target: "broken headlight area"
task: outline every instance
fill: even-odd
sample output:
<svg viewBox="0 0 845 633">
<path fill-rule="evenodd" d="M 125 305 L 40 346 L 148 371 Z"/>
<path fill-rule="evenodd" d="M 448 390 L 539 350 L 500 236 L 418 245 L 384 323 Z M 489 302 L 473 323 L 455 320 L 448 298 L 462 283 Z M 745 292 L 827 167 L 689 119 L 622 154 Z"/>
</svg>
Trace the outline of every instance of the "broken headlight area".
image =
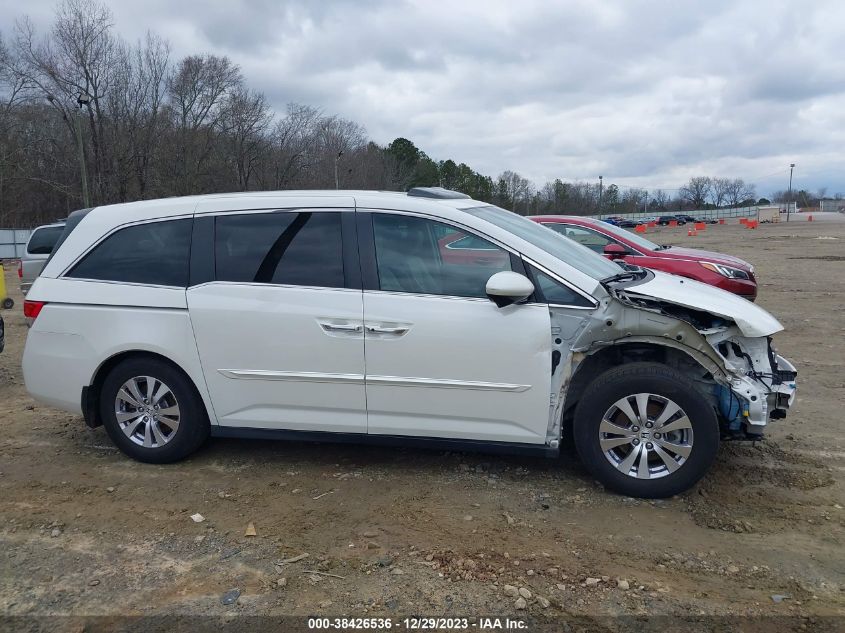
<svg viewBox="0 0 845 633">
<path fill-rule="evenodd" d="M 715 348 L 723 358 L 731 385 L 718 384 L 714 386 L 714 394 L 721 419 L 723 437 L 738 439 L 761 439 L 764 428 L 770 419 L 783 419 L 795 399 L 797 371 L 791 363 L 776 353 L 769 338 L 732 337 L 714 344 Z"/>
</svg>

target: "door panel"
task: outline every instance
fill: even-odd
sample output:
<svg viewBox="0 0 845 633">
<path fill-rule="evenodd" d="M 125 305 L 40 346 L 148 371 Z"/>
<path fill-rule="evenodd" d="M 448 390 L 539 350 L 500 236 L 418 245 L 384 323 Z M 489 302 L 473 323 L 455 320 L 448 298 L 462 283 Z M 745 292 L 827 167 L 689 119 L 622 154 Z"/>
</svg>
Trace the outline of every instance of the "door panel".
<svg viewBox="0 0 845 633">
<path fill-rule="evenodd" d="M 551 356 L 549 307 L 542 305 L 515 305 L 500 309 L 487 299 L 429 296 L 364 291 L 366 349 L 368 425 L 369 433 L 529 443 L 545 443 L 549 411 Z"/>
<path fill-rule="evenodd" d="M 273 429 L 366 433 L 364 370 L 363 308 L 353 211 L 307 208 L 229 213 L 210 218 L 214 226 L 203 224 L 193 238 L 200 243 L 199 254 L 213 252 L 212 263 L 196 257 L 200 279 L 212 280 L 187 289 L 187 302 L 206 381 L 217 419 L 221 425 Z"/>
<path fill-rule="evenodd" d="M 550 316 L 546 305 L 515 305 L 499 309 L 486 296 L 485 284 L 491 275 L 512 268 L 512 255 L 481 236 L 446 223 L 410 215 L 376 213 L 362 215 L 359 228 L 364 276 L 365 344 L 369 433 L 544 444 L 549 412 L 551 355 Z M 449 244 L 472 247 L 467 249 L 446 248 Z"/>
<path fill-rule="evenodd" d="M 362 324 L 362 295 L 360 290 L 308 288 L 222 282 L 213 282 L 187 290 L 188 307 L 210 396 L 220 424 L 225 426 L 366 433 L 366 407 L 364 385 L 364 338 Z"/>
</svg>

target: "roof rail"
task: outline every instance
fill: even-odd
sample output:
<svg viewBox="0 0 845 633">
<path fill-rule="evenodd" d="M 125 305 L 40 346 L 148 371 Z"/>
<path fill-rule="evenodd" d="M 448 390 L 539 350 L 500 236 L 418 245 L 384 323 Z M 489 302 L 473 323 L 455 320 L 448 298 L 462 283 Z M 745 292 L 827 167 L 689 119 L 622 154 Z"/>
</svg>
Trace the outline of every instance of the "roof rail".
<svg viewBox="0 0 845 633">
<path fill-rule="evenodd" d="M 408 191 L 407 196 L 440 199 L 468 199 L 471 197 L 458 191 L 449 190 L 441 187 L 414 187 Z"/>
</svg>

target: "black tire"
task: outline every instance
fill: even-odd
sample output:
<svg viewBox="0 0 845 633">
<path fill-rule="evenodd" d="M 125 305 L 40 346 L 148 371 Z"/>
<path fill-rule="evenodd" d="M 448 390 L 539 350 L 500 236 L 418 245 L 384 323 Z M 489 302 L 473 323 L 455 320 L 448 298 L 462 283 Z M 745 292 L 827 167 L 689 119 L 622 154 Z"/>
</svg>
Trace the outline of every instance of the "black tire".
<svg viewBox="0 0 845 633">
<path fill-rule="evenodd" d="M 3 299 L 2 306 L 5 309 L 12 309 L 14 306 L 14 301 L 11 297 L 7 297 Z"/>
<path fill-rule="evenodd" d="M 197 450 L 208 438 L 210 430 L 209 420 L 203 403 L 195 387 L 185 374 L 168 363 L 149 357 L 137 357 L 122 361 L 111 370 L 104 380 L 100 393 L 100 412 L 104 427 L 114 443 L 127 455 L 141 462 L 162 464 L 179 461 Z M 153 377 L 167 386 L 175 398 L 180 411 L 178 427 L 166 443 L 157 447 L 147 447 L 135 443 L 125 434 L 118 423 L 115 404 L 118 393 L 124 384 L 134 377 Z"/>
<path fill-rule="evenodd" d="M 596 479 L 609 489 L 628 496 L 644 498 L 658 498 L 667 497 L 686 491 L 702 478 L 715 459 L 719 445 L 719 429 L 716 415 L 711 404 L 684 375 L 667 366 L 657 363 L 637 362 L 610 369 L 599 376 L 587 387 L 576 408 L 573 429 L 575 444 L 582 463 Z M 690 423 L 692 442 L 688 457 L 675 471 L 656 478 L 642 479 L 622 472 L 613 465 L 600 444 L 600 426 L 605 415 L 621 399 L 643 393 L 655 395 L 646 408 L 658 406 L 661 398 L 671 401 L 682 409 Z M 652 457 L 657 468 L 666 467 L 659 460 L 659 454 Z M 614 450 L 621 451 L 633 450 L 627 444 Z"/>
</svg>

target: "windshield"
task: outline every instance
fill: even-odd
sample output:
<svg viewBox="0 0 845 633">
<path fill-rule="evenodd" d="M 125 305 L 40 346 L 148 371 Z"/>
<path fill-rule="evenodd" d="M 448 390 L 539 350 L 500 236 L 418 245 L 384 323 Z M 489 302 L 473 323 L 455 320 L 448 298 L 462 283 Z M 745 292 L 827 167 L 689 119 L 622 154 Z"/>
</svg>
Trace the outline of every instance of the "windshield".
<svg viewBox="0 0 845 633">
<path fill-rule="evenodd" d="M 619 273 L 619 267 L 611 261 L 583 246 L 551 230 L 524 217 L 492 205 L 463 209 L 468 213 L 487 221 L 516 235 L 594 279 L 600 280 Z"/>
<path fill-rule="evenodd" d="M 641 236 L 631 231 L 606 223 L 602 223 L 601 230 L 612 235 L 615 235 L 623 238 L 646 250 L 661 250 L 660 246 Z"/>
</svg>

